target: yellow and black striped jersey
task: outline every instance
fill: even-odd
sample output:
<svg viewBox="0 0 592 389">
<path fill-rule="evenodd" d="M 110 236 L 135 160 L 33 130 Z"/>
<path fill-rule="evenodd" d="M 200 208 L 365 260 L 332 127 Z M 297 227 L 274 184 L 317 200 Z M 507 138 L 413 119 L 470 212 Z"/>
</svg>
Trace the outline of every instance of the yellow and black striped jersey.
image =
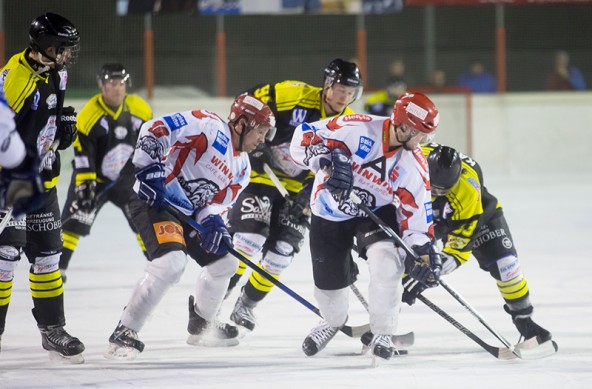
<svg viewBox="0 0 592 389">
<path fill-rule="evenodd" d="M 273 140 L 267 143 L 272 148 L 286 150 L 286 158 L 290 158 L 288 151 L 290 142 L 296 127 L 303 123 L 317 121 L 328 117 L 324 109 L 323 100 L 323 88 L 312 86 L 303 82 L 294 80 L 288 80 L 273 84 L 261 84 L 250 89 L 245 92 L 257 97 L 270 106 L 275 116 L 277 132 Z M 302 181 L 309 175 L 310 171 L 294 177 L 279 169 L 274 167 L 274 171 L 288 190 L 292 192 L 299 192 L 302 188 Z M 273 183 L 264 172 L 258 172 L 253 169 L 251 175 L 251 182 L 260 183 L 273 186 Z M 347 106 L 342 112 L 335 116 L 352 114 L 355 112 Z"/>
<path fill-rule="evenodd" d="M 63 104 L 67 81 L 67 70 L 49 70 L 41 71 L 39 64 L 29 58 L 30 48 L 11 57 L 7 64 L 1 70 L 0 83 L 3 87 L 6 100 L 15 113 L 15 122 L 17 131 L 28 149 L 35 150 L 40 157 L 46 153 L 57 136 L 57 130 L 59 123 L 58 115 L 62 108 Z M 41 175 L 46 189 L 54 188 L 59 178 L 60 164 L 59 152 L 56 157 L 50 169 L 44 169 Z"/>
<path fill-rule="evenodd" d="M 141 125 L 152 118 L 152 111 L 148 103 L 138 96 L 134 95 L 126 95 L 122 104 L 114 110 L 106 105 L 101 94 L 97 94 L 90 99 L 81 111 L 77 118 L 78 137 L 74 143 L 75 158 L 73 163 L 76 174 L 76 186 L 86 180 L 96 180 L 101 183 L 115 180 L 134 151 Z"/>
<path fill-rule="evenodd" d="M 483 177 L 481 169 L 477 162 L 460 152 L 462 164 L 461 176 L 458 183 L 448 192 L 446 196 L 432 197 L 432 206 L 436 238 L 441 239 L 444 245 L 443 252 L 456 258 L 461 264 L 467 261 L 471 255 L 474 239 L 480 227 L 497 214 L 501 206 L 496 198 L 487 191 L 483 184 Z M 440 145 L 434 143 L 420 146 L 426 158 L 431 151 Z"/>
</svg>

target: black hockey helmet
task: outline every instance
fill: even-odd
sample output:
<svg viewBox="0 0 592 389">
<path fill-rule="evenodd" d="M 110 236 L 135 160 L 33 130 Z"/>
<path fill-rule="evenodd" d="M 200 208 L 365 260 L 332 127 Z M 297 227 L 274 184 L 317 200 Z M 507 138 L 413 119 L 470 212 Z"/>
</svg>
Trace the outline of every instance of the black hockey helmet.
<svg viewBox="0 0 592 389">
<path fill-rule="evenodd" d="M 356 92 L 352 101 L 352 102 L 358 99 L 362 95 L 363 87 L 361 73 L 358 67 L 355 63 L 346 61 L 342 59 L 338 58 L 330 62 L 326 67 L 324 71 L 324 87 L 327 88 L 331 87 L 336 83 L 356 88 Z"/>
<path fill-rule="evenodd" d="M 131 77 L 122 64 L 118 63 L 109 63 L 103 65 L 97 74 L 97 81 L 100 87 L 104 85 L 108 80 L 115 79 L 119 79 L 126 84 L 127 88 L 131 87 Z"/>
<path fill-rule="evenodd" d="M 69 20 L 57 14 L 51 13 L 46 13 L 36 18 L 31 24 L 29 32 L 30 48 L 55 62 L 67 47 L 71 49 L 71 57 L 64 66 L 70 65 L 74 63 L 78 55 L 80 41 L 80 37 L 77 29 Z M 50 47 L 55 47 L 58 58 L 52 58 L 48 56 L 46 51 Z"/>
<path fill-rule="evenodd" d="M 443 196 L 456 185 L 460 178 L 462 170 L 462 162 L 459 155 L 456 150 L 447 146 L 439 145 L 431 151 L 427 158 L 429 169 L 432 195 L 437 196 Z"/>
</svg>

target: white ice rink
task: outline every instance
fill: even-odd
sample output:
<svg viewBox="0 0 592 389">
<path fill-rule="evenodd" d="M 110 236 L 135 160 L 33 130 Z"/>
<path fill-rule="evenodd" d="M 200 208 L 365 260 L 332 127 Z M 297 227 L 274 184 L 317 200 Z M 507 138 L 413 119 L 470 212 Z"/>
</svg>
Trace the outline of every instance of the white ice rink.
<svg viewBox="0 0 592 389">
<path fill-rule="evenodd" d="M 191 261 L 180 283 L 170 290 L 140 334 L 147 347 L 135 362 L 119 362 L 103 359 L 108 339 L 137 279 L 141 276 L 145 262 L 123 216 L 111 205 L 106 206 L 95 224 L 92 235 L 82 240 L 70 266 L 65 294 L 67 330 L 86 344 L 85 363 L 81 365 L 62 365 L 49 361 L 31 313 L 32 305 L 28 283 L 28 262 L 22 259 L 15 275 L 14 289 L 0 355 L 0 388 L 7 388 L 258 388 L 433 388 L 437 389 L 482 388 L 592 388 L 592 251 L 590 222 L 592 183 L 566 179 L 528 180 L 485 177 L 487 186 L 502 202 L 530 286 L 536 321 L 551 331 L 560 348 L 558 353 L 546 359 L 530 361 L 499 361 L 421 303 L 403 309 L 398 333 L 415 331 L 416 340 L 408 355 L 396 357 L 376 368 L 371 368 L 371 358 L 360 354 L 361 342 L 339 333 L 317 357 L 305 357 L 301 349 L 302 340 L 318 320 L 314 314 L 277 287 L 257 309 L 259 324 L 237 347 L 218 349 L 193 347 L 186 344 L 187 296 L 194 293 L 194 281 L 199 267 Z M 512 341 L 517 341 L 518 334 L 506 313 L 493 279 L 478 268 L 474 259 L 445 280 L 477 309 L 495 329 Z M 502 346 L 442 288 L 427 291 L 425 295 L 490 344 Z M 281 278 L 284 283 L 314 304 L 308 245 Z M 363 306 L 351 295 L 349 324 L 356 325 L 368 322 Z M 222 317 L 227 320 L 237 295 L 236 289 L 223 308 Z M 361 260 L 359 288 L 366 292 L 367 270 Z"/>
</svg>

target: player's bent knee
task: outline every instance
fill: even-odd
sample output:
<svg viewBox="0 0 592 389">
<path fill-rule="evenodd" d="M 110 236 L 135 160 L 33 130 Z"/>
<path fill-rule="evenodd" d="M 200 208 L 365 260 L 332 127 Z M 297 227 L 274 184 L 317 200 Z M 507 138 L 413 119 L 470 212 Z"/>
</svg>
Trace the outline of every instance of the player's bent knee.
<svg viewBox="0 0 592 389">
<path fill-rule="evenodd" d="M 264 235 L 252 233 L 235 233 L 233 236 L 233 245 L 235 249 L 241 252 L 250 257 L 253 257 L 261 252 L 263 246 L 267 238 Z"/>
<path fill-rule="evenodd" d="M 20 258 L 19 250 L 12 246 L 0 246 L 0 281 L 9 281 L 13 279 L 15 269 Z"/>
<path fill-rule="evenodd" d="M 156 258 L 147 264 L 146 272 L 170 284 L 174 284 L 179 281 L 183 273 L 187 263 L 187 258 L 184 252 L 178 250 L 169 252 L 160 257 Z"/>
<path fill-rule="evenodd" d="M 273 251 L 268 251 L 264 257 L 261 262 L 261 267 L 265 270 L 271 274 L 276 275 L 280 275 L 291 263 L 293 259 L 292 255 L 287 256 L 276 253 Z"/>
<path fill-rule="evenodd" d="M 62 252 L 51 251 L 53 252 L 41 252 L 39 256 L 36 256 L 34 261 L 33 268 L 33 274 L 46 274 L 51 273 L 58 270 L 59 266 L 59 260 Z"/>
<path fill-rule="evenodd" d="M 227 254 L 219 259 L 207 265 L 206 267 L 210 275 L 215 278 L 229 278 L 233 276 L 236 272 L 238 268 L 239 262 L 237 258 L 230 254 Z"/>
</svg>

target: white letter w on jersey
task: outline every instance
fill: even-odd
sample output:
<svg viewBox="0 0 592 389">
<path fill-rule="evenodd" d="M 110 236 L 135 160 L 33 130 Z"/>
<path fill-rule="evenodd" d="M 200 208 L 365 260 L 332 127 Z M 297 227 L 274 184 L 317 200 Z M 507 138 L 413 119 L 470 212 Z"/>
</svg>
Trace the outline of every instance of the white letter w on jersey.
<svg viewBox="0 0 592 389">
<path fill-rule="evenodd" d="M 289 124 L 295 127 L 303 123 L 305 120 L 307 114 L 307 110 L 303 109 L 294 109 L 292 113 L 292 118 Z"/>
</svg>

